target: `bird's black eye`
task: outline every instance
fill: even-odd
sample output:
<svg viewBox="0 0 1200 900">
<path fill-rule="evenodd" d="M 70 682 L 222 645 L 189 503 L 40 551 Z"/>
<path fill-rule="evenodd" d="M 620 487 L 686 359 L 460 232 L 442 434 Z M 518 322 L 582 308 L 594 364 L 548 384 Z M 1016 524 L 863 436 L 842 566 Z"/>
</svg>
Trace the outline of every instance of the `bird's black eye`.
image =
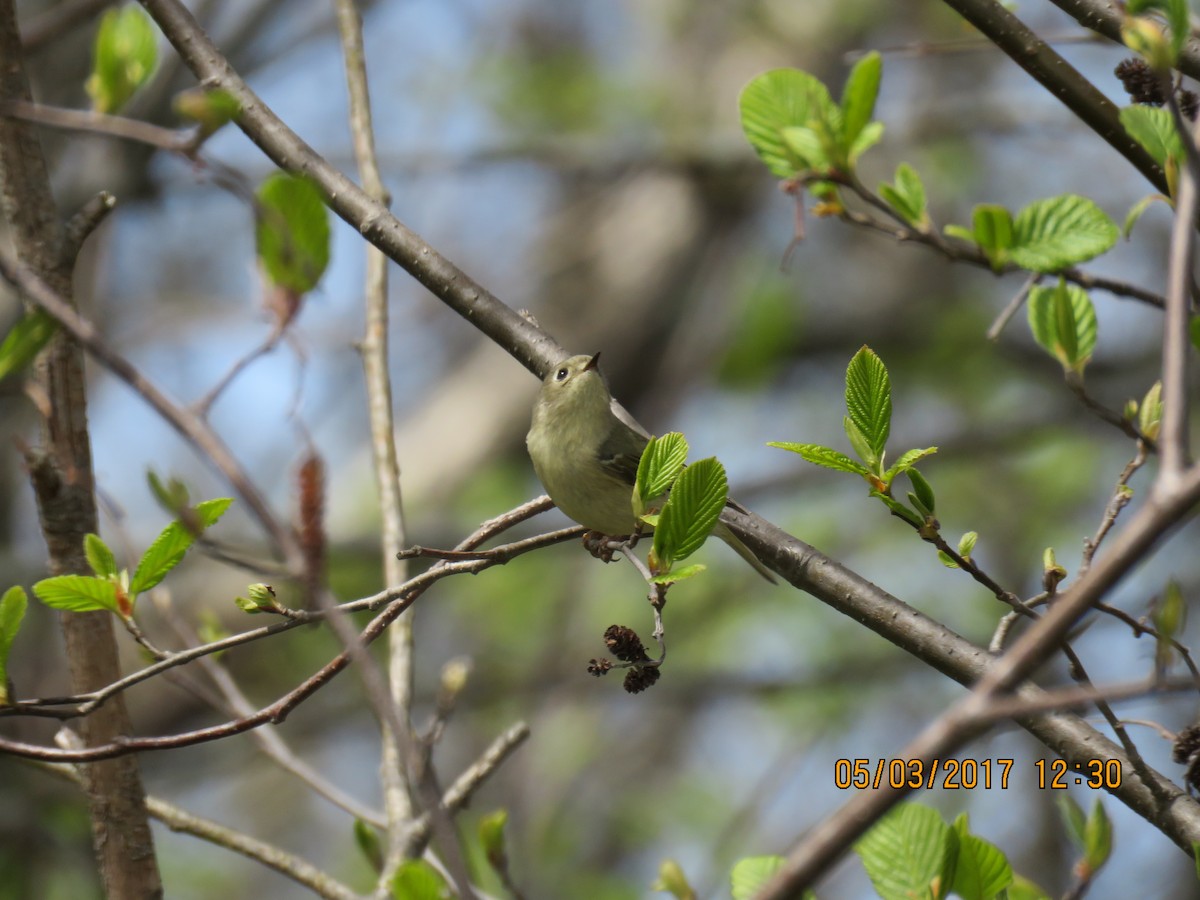
<svg viewBox="0 0 1200 900">
<path fill-rule="evenodd" d="M 564 366 L 557 371 L 555 375 L 555 380 L 560 382 L 565 380 L 569 372 L 568 368 Z"/>
</svg>

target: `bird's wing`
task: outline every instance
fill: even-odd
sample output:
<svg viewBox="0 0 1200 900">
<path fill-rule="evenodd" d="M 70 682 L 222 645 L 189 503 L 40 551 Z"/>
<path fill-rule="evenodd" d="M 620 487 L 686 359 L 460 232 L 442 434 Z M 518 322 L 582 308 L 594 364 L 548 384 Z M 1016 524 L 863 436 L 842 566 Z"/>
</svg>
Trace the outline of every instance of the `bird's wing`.
<svg viewBox="0 0 1200 900">
<path fill-rule="evenodd" d="M 598 450 L 597 457 L 605 471 L 625 483 L 632 485 L 636 482 L 637 471 L 641 456 L 648 442 L 648 438 L 634 431 L 622 421 L 614 418 L 613 425 L 608 436 Z"/>
</svg>

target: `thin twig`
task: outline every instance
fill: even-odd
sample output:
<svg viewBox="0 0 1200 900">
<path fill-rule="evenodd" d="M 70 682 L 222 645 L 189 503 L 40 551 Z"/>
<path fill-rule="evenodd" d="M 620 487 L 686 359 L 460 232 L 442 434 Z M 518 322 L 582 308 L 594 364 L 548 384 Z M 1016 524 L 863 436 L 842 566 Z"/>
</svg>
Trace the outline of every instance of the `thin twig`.
<svg viewBox="0 0 1200 900">
<path fill-rule="evenodd" d="M 289 853 L 283 849 L 182 809 L 155 796 L 146 796 L 146 803 L 149 814 L 173 831 L 188 834 L 242 855 L 274 870 L 326 900 L 359 900 L 359 895 L 350 888 L 314 866 L 304 858 Z M 33 762 L 39 768 L 78 784 L 82 780 L 76 765 Z"/>
</svg>

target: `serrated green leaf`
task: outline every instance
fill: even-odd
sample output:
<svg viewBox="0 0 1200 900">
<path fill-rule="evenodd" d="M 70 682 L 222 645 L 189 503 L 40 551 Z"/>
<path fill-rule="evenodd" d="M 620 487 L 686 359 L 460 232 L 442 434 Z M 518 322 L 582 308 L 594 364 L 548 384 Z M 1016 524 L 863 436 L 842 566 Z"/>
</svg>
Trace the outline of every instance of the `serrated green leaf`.
<svg viewBox="0 0 1200 900">
<path fill-rule="evenodd" d="M 782 179 L 795 177 L 805 171 L 805 165 L 789 148 L 783 138 L 784 128 L 807 127 L 812 119 L 818 118 L 818 108 L 833 108 L 833 103 L 825 86 L 813 76 L 800 70 L 784 68 L 768 71 L 754 78 L 743 90 L 739 98 L 739 108 L 742 127 L 751 146 L 775 176 Z"/>
<path fill-rule="evenodd" d="M 1027 303 L 1030 326 L 1036 341 L 1056 358 L 1067 371 L 1082 372 L 1094 351 L 1097 334 L 1097 322 L 1093 305 L 1085 290 L 1060 279 L 1057 285 L 1048 287 L 1036 286 L 1030 290 Z"/>
<path fill-rule="evenodd" d="M 232 498 L 216 498 L 204 501 L 196 505 L 194 512 L 202 528 L 206 529 L 212 527 L 223 515 L 233 502 Z"/>
<path fill-rule="evenodd" d="M 153 74 L 157 60 L 157 36 L 152 20 L 138 4 L 130 3 L 118 9 L 110 9 L 101 20 L 93 46 L 93 70 L 86 83 L 86 89 L 93 102 L 93 109 L 97 112 L 110 114 L 118 111 Z"/>
<path fill-rule="evenodd" d="M 1003 853 L 991 843 L 970 833 L 967 816 L 964 812 L 956 820 L 953 826 L 958 839 L 958 855 L 955 868 L 952 892 L 963 900 L 992 900 L 1013 883 L 1014 877 L 1011 866 Z"/>
<path fill-rule="evenodd" d="M 1098 796 L 1084 826 L 1084 849 L 1085 859 L 1092 873 L 1097 872 L 1110 858 L 1112 847 L 1112 828 L 1110 820 Z"/>
<path fill-rule="evenodd" d="M 932 515 L 936 512 L 936 497 L 931 485 L 918 470 L 912 468 L 911 464 L 902 471 L 906 471 L 915 493 L 922 506 Z M 889 470 L 896 469 L 904 460 L 904 456 L 898 463 L 892 466 Z M 913 453 L 918 451 L 909 451 Z"/>
<path fill-rule="evenodd" d="M 919 229 L 926 229 L 929 224 L 925 189 L 919 175 L 914 168 L 906 163 L 902 163 L 897 167 L 893 184 L 880 183 L 879 192 L 886 202 L 908 222 Z"/>
<path fill-rule="evenodd" d="M 689 449 L 686 439 L 681 433 L 671 432 L 656 438 L 651 438 L 643 452 L 639 463 L 633 496 L 633 507 L 635 516 L 641 517 L 649 505 L 663 496 L 678 476 L 686 460 Z"/>
<path fill-rule="evenodd" d="M 1184 145 L 1168 109 L 1136 104 L 1122 108 L 1119 112 L 1119 119 L 1128 134 L 1165 170 L 1170 163 L 1177 167 L 1184 158 L 1185 152 Z"/>
<path fill-rule="evenodd" d="M 770 880 L 783 864 L 784 860 L 782 856 L 757 856 L 740 859 L 733 867 L 730 873 L 732 900 L 751 900 Z"/>
<path fill-rule="evenodd" d="M 159 584 L 168 572 L 178 565 L 194 541 L 194 536 L 178 521 L 174 521 L 165 528 L 146 550 L 139 562 L 130 585 L 130 591 L 134 594 L 141 594 Z"/>
<path fill-rule="evenodd" d="M 33 587 L 33 592 L 41 602 L 52 608 L 75 612 L 83 612 L 105 610 L 120 614 L 116 586 L 112 581 L 84 575 L 60 575 L 45 579 L 36 583 Z"/>
<path fill-rule="evenodd" d="M 921 460 L 937 452 L 938 447 L 931 447 L 920 449 L 912 449 L 902 454 L 900 458 L 888 468 L 883 477 L 885 483 L 890 484 L 898 474 L 912 471 L 915 464 Z"/>
<path fill-rule="evenodd" d="M 958 850 L 957 836 L 936 811 L 920 804 L 908 802 L 898 806 L 877 822 L 855 845 L 855 851 L 860 857 L 872 883 L 883 900 L 909 900 L 913 898 L 945 896 L 953 882 Z"/>
<path fill-rule="evenodd" d="M 19 586 L 12 586 L 0 598 L 0 706 L 7 705 L 11 702 L 8 689 L 8 663 L 12 647 L 24 618 L 28 602 L 25 590 Z"/>
<path fill-rule="evenodd" d="M 392 897 L 396 900 L 448 900 L 452 895 L 449 886 L 441 875 L 427 862 L 421 859 L 403 861 L 397 871 L 391 885 Z"/>
<path fill-rule="evenodd" d="M 851 69 L 844 86 L 840 105 L 845 139 L 849 144 L 853 143 L 863 129 L 871 120 L 874 110 L 882 75 L 882 58 L 878 52 L 872 51 L 861 58 Z"/>
<path fill-rule="evenodd" d="M 311 180 L 278 171 L 263 182 L 257 193 L 256 240 L 258 258 L 269 280 L 275 285 L 298 294 L 305 294 L 316 286 L 329 263 L 331 240 L 329 214 L 320 193 Z"/>
<path fill-rule="evenodd" d="M 25 314 L 11 329 L 0 344 L 0 381 L 10 375 L 26 368 L 53 337 L 57 329 L 57 324 L 43 311 L 39 309 Z"/>
<path fill-rule="evenodd" d="M 85 555 L 91 568 L 96 575 L 103 578 L 116 576 L 118 571 L 114 555 L 111 550 L 99 536 L 89 533 L 84 537 L 84 545 Z"/>
<path fill-rule="evenodd" d="M 1120 236 L 1117 226 L 1092 200 L 1082 196 L 1066 194 L 1033 202 L 1020 211 L 1013 223 L 1013 239 L 1008 258 L 1021 267 L 1035 272 L 1052 273 L 1096 257 L 1110 249 Z"/>
<path fill-rule="evenodd" d="M 673 567 L 667 572 L 651 576 L 650 582 L 657 584 L 673 584 L 688 579 L 697 575 L 704 571 L 707 567 L 703 564 L 691 564 L 691 565 L 680 567 Z"/>
<path fill-rule="evenodd" d="M 141 594 L 159 584 L 169 571 L 177 566 L 193 543 L 196 537 L 180 518 L 168 525 L 147 549 L 139 562 L 130 585 L 130 592 L 134 595 Z M 219 519 L 232 503 L 232 498 L 217 498 L 199 503 L 190 511 L 201 531 L 210 527 Z"/>
<path fill-rule="evenodd" d="M 863 476 L 869 475 L 869 471 L 865 466 L 842 453 L 831 448 L 815 444 L 804 444 L 788 442 L 768 442 L 767 446 L 783 449 L 796 453 L 808 462 L 831 469 L 852 473 Z"/>
<path fill-rule="evenodd" d="M 878 468 L 890 431 L 890 421 L 892 410 L 890 381 L 886 368 L 878 356 L 868 347 L 864 346 L 853 357 L 847 369 L 845 395 L 848 418 L 864 438 L 870 454 L 859 454 L 872 470 Z M 856 439 L 846 430 L 853 444 Z"/>
<path fill-rule="evenodd" d="M 980 204 L 974 207 L 972 216 L 973 226 L 973 239 L 995 268 L 1000 268 L 1008 259 L 1008 254 L 1014 240 L 1014 223 L 1010 212 L 1004 206 L 993 204 Z"/>
<path fill-rule="evenodd" d="M 676 562 L 685 559 L 699 549 L 713 529 L 727 500 L 728 487 L 724 468 L 718 460 L 712 457 L 699 461 L 685 468 L 676 481 L 661 514 L 654 536 L 653 547 L 656 557 L 667 570 Z"/>
<path fill-rule="evenodd" d="M 843 416 L 844 431 L 854 451 L 873 474 L 879 467 L 881 460 L 874 452 L 870 441 L 858 426 L 847 416 Z"/>
</svg>

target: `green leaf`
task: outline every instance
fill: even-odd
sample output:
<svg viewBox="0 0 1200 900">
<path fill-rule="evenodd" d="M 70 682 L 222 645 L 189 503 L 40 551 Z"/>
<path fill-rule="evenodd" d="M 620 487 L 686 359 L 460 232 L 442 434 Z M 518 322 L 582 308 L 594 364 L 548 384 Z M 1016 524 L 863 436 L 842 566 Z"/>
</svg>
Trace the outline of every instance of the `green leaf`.
<svg viewBox="0 0 1200 900">
<path fill-rule="evenodd" d="M 1099 797 L 1097 797 L 1084 825 L 1084 848 L 1085 860 L 1092 873 L 1097 872 L 1110 858 L 1112 847 L 1112 828 L 1110 820 Z"/>
<path fill-rule="evenodd" d="M 973 231 L 963 226 L 952 224 L 948 224 L 942 229 L 945 235 L 962 240 L 974 246 L 978 245 Z"/>
<path fill-rule="evenodd" d="M 910 224 L 921 230 L 928 228 L 930 223 L 928 214 L 926 193 L 920 177 L 914 168 L 904 162 L 897 167 L 893 184 L 880 183 L 879 192 L 883 199 Z"/>
<path fill-rule="evenodd" d="M 1094 351 L 1097 334 L 1097 321 L 1091 300 L 1084 289 L 1061 280 L 1057 285 L 1048 287 L 1036 286 L 1030 290 L 1028 301 L 1028 314 L 1031 330 L 1036 341 L 1061 363 L 1065 371 L 1082 372 Z"/>
<path fill-rule="evenodd" d="M 919 529 L 924 527 L 925 523 L 924 518 L 893 497 L 880 491 L 874 489 L 870 490 L 870 496 L 877 498 L 895 514 Z"/>
<path fill-rule="evenodd" d="M 651 438 L 642 454 L 638 467 L 633 496 L 634 516 L 641 517 L 650 504 L 662 497 L 675 481 L 685 462 L 689 449 L 686 439 L 681 433 L 671 432 L 656 438 Z"/>
<path fill-rule="evenodd" d="M 969 559 L 978 540 L 978 534 L 974 531 L 965 532 L 960 540 L 957 548 L 960 556 Z"/>
<path fill-rule="evenodd" d="M 1021 210 L 1013 223 L 1013 241 L 1008 255 L 1020 267 L 1036 272 L 1052 273 L 1096 257 L 1110 249 L 1120 236 L 1117 226 L 1092 200 L 1082 196 L 1067 194 L 1033 202 Z"/>
<path fill-rule="evenodd" d="M 499 809 L 485 816 L 480 820 L 478 828 L 481 846 L 490 865 L 499 872 L 507 869 L 507 860 L 506 841 L 504 832 L 508 818 L 507 810 Z"/>
<path fill-rule="evenodd" d="M 851 143 L 846 154 L 848 166 L 854 168 L 859 158 L 865 151 L 880 141 L 885 129 L 884 123 L 874 121 L 867 124 Z"/>
<path fill-rule="evenodd" d="M 784 859 L 780 856 L 757 856 L 743 858 L 733 865 L 730 876 L 732 900 L 752 900 L 783 865 Z"/>
<path fill-rule="evenodd" d="M 241 105 L 236 97 L 224 89 L 197 87 L 180 92 L 174 98 L 172 106 L 177 114 L 200 125 L 202 134 L 209 136 L 236 118 L 241 113 Z"/>
<path fill-rule="evenodd" d="M 883 900 L 908 900 L 921 897 L 945 897 L 953 883 L 958 850 L 958 841 L 955 833 L 932 808 L 911 802 L 901 804 L 888 813 L 854 845 L 876 890 Z"/>
<path fill-rule="evenodd" d="M 866 464 L 873 470 L 878 468 L 890 430 L 890 421 L 892 410 L 890 381 L 886 368 L 878 356 L 868 347 L 864 346 L 853 357 L 847 369 L 845 397 L 849 421 L 861 435 L 870 453 L 859 453 Z M 856 440 L 848 426 L 847 433 L 853 445 Z"/>
<path fill-rule="evenodd" d="M 298 294 L 305 294 L 316 286 L 329 262 L 331 238 L 329 214 L 320 193 L 311 180 L 278 171 L 268 178 L 258 189 L 256 236 L 258 258 L 269 280 L 275 285 Z"/>
<path fill-rule="evenodd" d="M 167 526 L 144 553 L 133 576 L 129 591 L 134 595 L 141 594 L 159 584 L 169 571 L 178 565 L 195 540 L 196 534 L 178 518 Z M 212 526 L 228 508 L 232 502 L 232 498 L 217 498 L 202 502 L 190 511 L 195 520 L 195 525 L 202 531 Z"/>
<path fill-rule="evenodd" d="M 392 897 L 396 900 L 448 900 L 452 895 L 449 886 L 441 875 L 427 862 L 421 859 L 403 861 L 398 870 L 391 884 Z"/>
<path fill-rule="evenodd" d="M 1128 241 L 1131 237 L 1134 226 L 1147 209 L 1154 203 L 1158 201 L 1165 203 L 1169 208 L 1172 204 L 1170 198 L 1163 194 L 1153 193 L 1144 197 L 1132 206 L 1126 216 L 1121 229 L 1122 236 Z"/>
<path fill-rule="evenodd" d="M 728 487 L 724 468 L 716 458 L 707 458 L 685 468 L 676 481 L 661 514 L 654 536 L 653 549 L 656 557 L 665 569 L 669 569 L 673 563 L 687 558 L 703 544 L 717 522 L 728 496 Z"/>
<path fill-rule="evenodd" d="M 147 481 L 153 495 L 162 508 L 172 515 L 178 515 L 180 511 L 190 505 L 189 493 L 186 485 L 180 480 L 173 477 L 164 485 L 156 473 L 152 470 L 147 470 Z"/>
<path fill-rule="evenodd" d="M 690 578 L 699 574 L 707 568 L 704 564 L 693 564 L 688 566 L 678 567 L 673 567 L 667 572 L 657 575 L 653 575 L 650 579 L 650 583 L 670 585 Z"/>
<path fill-rule="evenodd" d="M 232 498 L 215 498 L 210 500 L 202 501 L 193 509 L 202 529 L 211 528 L 223 515 L 233 502 Z"/>
<path fill-rule="evenodd" d="M 1151 621 L 1157 633 L 1156 640 L 1155 660 L 1156 670 L 1160 676 L 1165 674 L 1176 654 L 1176 650 L 1172 640 L 1181 634 L 1186 623 L 1187 608 L 1182 591 L 1176 581 L 1172 578 L 1167 584 L 1162 597 L 1155 601 L 1151 610 Z"/>
<path fill-rule="evenodd" d="M 878 457 L 873 449 L 870 441 L 858 426 L 847 416 L 843 416 L 843 422 L 844 430 L 853 450 L 868 467 L 872 474 L 878 469 L 882 460 Z"/>
<path fill-rule="evenodd" d="M 842 114 L 844 140 L 851 146 L 871 120 L 873 114 L 881 80 L 882 68 L 882 59 L 878 52 L 872 51 L 860 59 L 852 68 L 843 89 L 840 107 Z"/>
<path fill-rule="evenodd" d="M 882 480 L 889 485 L 898 474 L 912 471 L 915 464 L 919 461 L 937 452 L 937 446 L 921 449 L 914 449 L 907 451 L 894 463 L 885 472 Z"/>
<path fill-rule="evenodd" d="M 359 850 L 374 872 L 378 873 L 382 871 L 385 859 L 381 838 L 375 827 L 363 820 L 355 818 L 353 828 L 355 843 Z"/>
<path fill-rule="evenodd" d="M 52 608 L 75 612 L 83 612 L 105 610 L 120 614 L 116 585 L 111 581 L 95 577 L 71 574 L 56 576 L 37 582 L 33 587 L 33 591 L 40 601 Z"/>
<path fill-rule="evenodd" d="M 1184 144 L 1168 109 L 1136 104 L 1120 109 L 1118 118 L 1128 134 L 1166 171 L 1169 167 L 1176 169 L 1185 156 Z"/>
<path fill-rule="evenodd" d="M 952 889 L 953 893 L 964 900 L 992 900 L 1013 883 L 1014 877 L 1012 869 L 1004 854 L 991 843 L 970 833 L 967 815 L 963 813 L 956 819 L 953 827 L 958 839 L 958 853 Z"/>
<path fill-rule="evenodd" d="M 8 689 L 8 662 L 13 644 L 22 623 L 28 603 L 26 592 L 18 585 L 7 590 L 0 599 L 0 706 L 7 705 L 11 702 Z"/>
<path fill-rule="evenodd" d="M 689 883 L 683 870 L 679 863 L 671 859 L 666 859 L 661 862 L 657 878 L 651 887 L 651 891 L 669 893 L 678 900 L 696 900 L 696 893 Z"/>
<path fill-rule="evenodd" d="M 1073 798 L 1066 794 L 1059 794 L 1057 798 L 1060 814 L 1067 828 L 1068 834 L 1076 845 L 1081 849 L 1085 848 L 1086 819 L 1082 810 Z"/>
<path fill-rule="evenodd" d="M 1006 895 L 1002 900 L 1052 900 L 1051 895 L 1035 883 L 1017 873 Z"/>
<path fill-rule="evenodd" d="M 110 114 L 118 111 L 153 74 L 157 59 L 157 41 L 156 32 L 151 19 L 137 4 L 131 3 L 119 9 L 111 9 L 103 17 L 96 35 L 93 51 L 93 70 L 86 83 L 86 89 L 93 102 L 93 109 L 97 112 Z"/>
<path fill-rule="evenodd" d="M 21 371 L 30 364 L 51 339 L 57 330 L 57 324 L 43 310 L 35 310 L 24 315 L 11 329 L 0 344 L 0 381 L 12 374 Z"/>
<path fill-rule="evenodd" d="M 807 164 L 791 150 L 783 136 L 784 129 L 809 127 L 811 121 L 821 117 L 828 118 L 828 112 L 835 108 L 826 87 L 813 76 L 800 70 L 783 68 L 769 71 L 754 78 L 743 90 L 739 98 L 739 108 L 743 130 L 751 146 L 775 176 L 782 179 L 791 178 L 807 170 Z"/>
<path fill-rule="evenodd" d="M 114 555 L 110 549 L 98 535 L 88 533 L 84 539 L 84 545 L 85 555 L 94 573 L 98 576 L 104 578 L 117 576 L 118 572 Z"/>
<path fill-rule="evenodd" d="M 1150 440 L 1156 440 L 1160 431 L 1163 406 L 1161 394 L 1161 381 L 1156 381 L 1145 395 L 1138 409 L 1138 430 Z"/>
<path fill-rule="evenodd" d="M 912 485 L 916 497 L 930 516 L 936 512 L 936 498 L 932 487 L 920 472 L 914 468 L 909 467 L 905 470 Z M 897 462 L 892 468 L 893 470 L 901 463 Z"/>
<path fill-rule="evenodd" d="M 816 444 L 803 444 L 787 442 L 768 442 L 768 446 L 782 449 L 796 453 L 808 462 L 831 469 L 852 473 L 866 477 L 870 474 L 869 470 L 863 465 L 844 454 L 831 448 Z"/>
<path fill-rule="evenodd" d="M 973 210 L 973 238 L 994 268 L 1000 268 L 1008 259 L 1008 251 L 1012 247 L 1014 238 L 1014 223 L 1010 212 L 1003 206 L 992 204 L 979 204 Z"/>
</svg>

